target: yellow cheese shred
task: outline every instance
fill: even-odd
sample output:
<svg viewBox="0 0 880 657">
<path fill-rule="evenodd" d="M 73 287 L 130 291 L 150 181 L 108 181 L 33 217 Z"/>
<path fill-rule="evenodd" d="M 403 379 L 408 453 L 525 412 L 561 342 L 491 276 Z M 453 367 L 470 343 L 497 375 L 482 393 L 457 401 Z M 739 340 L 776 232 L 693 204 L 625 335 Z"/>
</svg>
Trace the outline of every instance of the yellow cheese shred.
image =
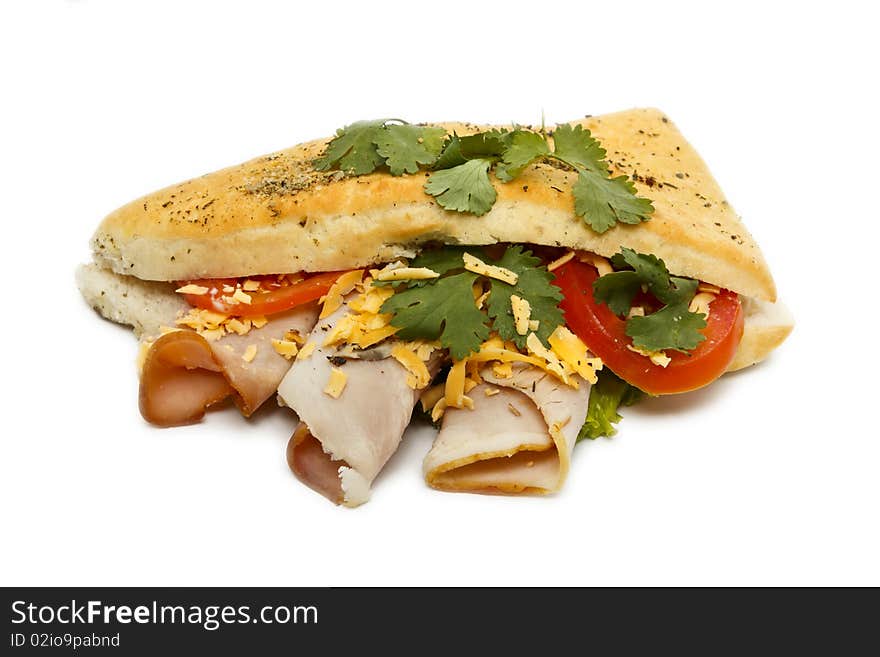
<svg viewBox="0 0 880 657">
<path fill-rule="evenodd" d="M 671 362 L 671 358 L 667 356 L 664 351 L 651 351 L 639 348 L 633 345 L 629 344 L 626 346 L 629 350 L 646 357 L 654 364 L 664 368 Z"/>
<path fill-rule="evenodd" d="M 715 300 L 716 295 L 709 292 L 699 292 L 694 296 L 689 305 L 688 310 L 693 313 L 700 313 L 705 315 L 707 320 L 710 313 L 710 304 Z"/>
<path fill-rule="evenodd" d="M 299 350 L 298 344 L 292 341 L 273 339 L 271 343 L 276 352 L 280 355 L 289 360 L 296 356 Z"/>
<path fill-rule="evenodd" d="M 250 364 L 255 358 L 259 347 L 255 344 L 249 344 L 242 356 L 242 360 Z"/>
<path fill-rule="evenodd" d="M 409 387 L 413 389 L 424 389 L 430 382 L 430 374 L 425 363 L 407 343 L 400 343 L 392 349 L 391 356 L 407 370 L 408 374 L 406 382 Z"/>
<path fill-rule="evenodd" d="M 600 277 L 613 272 L 613 269 L 609 261 L 604 257 L 588 252 L 579 252 L 578 257 L 579 261 L 595 266 L 597 269 Z"/>
<path fill-rule="evenodd" d="M 463 407 L 465 393 L 464 389 L 465 385 L 467 359 L 463 359 L 455 362 L 448 373 L 445 389 L 445 398 L 447 406 L 459 408 Z"/>
<path fill-rule="evenodd" d="M 182 294 L 201 295 L 207 294 L 210 290 L 210 288 L 193 284 L 187 284 L 175 290 L 175 292 Z"/>
<path fill-rule="evenodd" d="M 594 357 L 590 357 L 588 348 L 580 339 L 564 326 L 559 325 L 550 336 L 548 341 L 554 354 L 573 369 L 580 376 L 592 384 L 597 382 L 597 371 L 601 370 L 603 366 L 601 359 Z"/>
<path fill-rule="evenodd" d="M 444 396 L 444 384 L 440 383 L 433 386 L 425 390 L 420 396 L 420 402 L 424 411 L 427 412 L 435 406 Z"/>
<path fill-rule="evenodd" d="M 463 253 L 464 268 L 469 271 L 513 285 L 517 283 L 518 277 L 516 273 L 508 269 L 488 264 L 468 252 Z"/>
<path fill-rule="evenodd" d="M 379 281 L 423 280 L 438 278 L 441 274 L 428 268 L 420 267 L 421 268 L 402 267 L 397 269 L 383 270 L 378 272 L 375 278 Z"/>
<path fill-rule="evenodd" d="M 316 347 L 316 343 L 312 342 L 307 342 L 299 351 L 296 357 L 297 360 L 303 360 L 308 358 L 312 353 Z"/>
<path fill-rule="evenodd" d="M 529 301 L 516 295 L 510 296 L 515 329 L 519 335 L 526 335 L 529 331 L 530 323 L 531 307 Z"/>
<path fill-rule="evenodd" d="M 347 376 L 340 368 L 332 368 L 328 383 L 322 392 L 335 399 L 338 399 L 346 386 L 347 380 Z"/>
<path fill-rule="evenodd" d="M 352 291 L 362 280 L 364 272 L 363 270 L 353 270 L 343 274 L 335 281 L 321 301 L 323 305 L 319 318 L 321 319 L 325 318 L 333 313 L 341 307 L 344 296 Z"/>
<path fill-rule="evenodd" d="M 553 271 L 558 268 L 565 264 L 571 260 L 575 257 L 575 252 L 570 250 L 562 256 L 558 258 L 549 264 L 547 266 L 548 271 Z"/>
</svg>

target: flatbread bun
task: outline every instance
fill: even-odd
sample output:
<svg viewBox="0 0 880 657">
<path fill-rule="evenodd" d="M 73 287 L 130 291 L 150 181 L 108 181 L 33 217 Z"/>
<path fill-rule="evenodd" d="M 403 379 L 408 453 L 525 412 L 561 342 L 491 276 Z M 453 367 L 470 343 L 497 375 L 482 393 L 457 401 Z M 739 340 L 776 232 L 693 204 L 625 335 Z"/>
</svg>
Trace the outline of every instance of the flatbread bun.
<svg viewBox="0 0 880 657">
<path fill-rule="evenodd" d="M 494 182 L 499 197 L 489 214 L 479 217 L 445 210 L 423 191 L 426 173 L 396 177 L 381 172 L 354 178 L 337 171 L 315 172 L 311 161 L 324 150 L 327 139 L 306 143 L 154 192 L 116 210 L 102 222 L 91 241 L 96 263 L 110 270 L 145 280 L 166 281 L 308 271 L 343 270 L 414 255 L 425 242 L 458 244 L 529 243 L 584 249 L 609 257 L 623 246 L 662 257 L 672 273 L 706 281 L 759 300 L 776 301 L 775 285 L 759 248 L 732 209 L 702 159 L 663 113 L 655 109 L 637 109 L 571 122 L 589 128 L 606 149 L 613 173 L 631 176 L 640 195 L 650 198 L 656 210 L 649 221 L 636 226 L 618 225 L 600 236 L 575 215 L 571 190 L 576 175 L 539 161 L 511 183 Z M 490 127 L 470 124 L 443 124 L 463 135 Z"/>
</svg>

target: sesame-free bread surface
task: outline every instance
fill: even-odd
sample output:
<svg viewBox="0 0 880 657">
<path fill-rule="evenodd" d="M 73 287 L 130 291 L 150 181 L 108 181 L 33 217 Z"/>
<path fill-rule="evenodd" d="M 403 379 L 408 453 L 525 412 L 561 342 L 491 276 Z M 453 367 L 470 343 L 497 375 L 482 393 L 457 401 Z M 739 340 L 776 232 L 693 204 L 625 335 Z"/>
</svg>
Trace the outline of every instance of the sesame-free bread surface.
<svg viewBox="0 0 880 657">
<path fill-rule="evenodd" d="M 115 210 L 101 224 L 91 240 L 95 261 L 116 272 L 148 280 L 166 281 L 308 271 L 342 270 L 414 255 L 425 243 L 490 244 L 501 242 L 528 243 L 584 249 L 609 257 L 623 246 L 662 257 L 673 274 L 700 279 L 757 299 L 776 300 L 774 282 L 758 247 L 733 210 L 701 158 L 664 114 L 654 109 L 637 109 L 571 122 L 589 128 L 604 146 L 613 174 L 631 176 L 640 195 L 652 199 L 655 209 L 650 221 L 637 225 L 618 225 L 600 236 L 575 215 L 571 189 L 577 174 L 541 161 L 532 165 L 510 184 L 493 180 L 499 197 L 490 212 L 481 217 L 444 210 L 423 189 L 427 172 L 396 177 L 384 172 L 354 177 L 338 171 L 316 172 L 311 163 L 326 147 L 327 139 L 302 144 L 154 192 Z M 469 124 L 442 124 L 465 135 L 488 127 Z"/>
</svg>

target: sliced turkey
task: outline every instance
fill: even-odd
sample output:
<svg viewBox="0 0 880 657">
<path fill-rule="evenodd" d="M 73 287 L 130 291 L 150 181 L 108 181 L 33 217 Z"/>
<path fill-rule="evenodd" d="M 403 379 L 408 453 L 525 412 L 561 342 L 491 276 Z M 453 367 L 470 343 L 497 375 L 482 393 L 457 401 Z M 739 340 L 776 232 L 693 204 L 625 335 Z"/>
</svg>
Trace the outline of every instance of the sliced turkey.
<svg viewBox="0 0 880 657">
<path fill-rule="evenodd" d="M 310 342 L 316 346 L 311 354 L 296 361 L 277 390 L 284 403 L 296 412 L 301 421 L 288 446 L 288 464 L 299 479 L 335 503 L 356 506 L 368 501 L 372 482 L 397 448 L 409 421 L 420 391 L 409 386 L 407 370 L 392 357 L 376 358 L 383 350 L 370 350 L 370 359 L 344 358 L 335 348 L 322 346 L 325 337 L 348 311 L 345 305 L 328 317 L 319 321 L 302 350 L 307 354 Z M 345 386 L 337 399 L 324 392 L 334 367 L 345 374 Z M 439 361 L 436 357 L 428 367 L 433 373 Z"/>
<path fill-rule="evenodd" d="M 588 409 L 590 384 L 579 377 L 579 388 L 574 389 L 539 369 L 526 365 L 514 365 L 512 377 L 502 378 L 494 374 L 492 368 L 485 368 L 480 372 L 484 382 L 469 392 L 474 409 L 447 409 L 438 435 L 422 466 L 427 483 L 435 488 L 453 491 L 518 493 L 550 493 L 560 489 L 568 473 L 571 454 Z"/>
</svg>

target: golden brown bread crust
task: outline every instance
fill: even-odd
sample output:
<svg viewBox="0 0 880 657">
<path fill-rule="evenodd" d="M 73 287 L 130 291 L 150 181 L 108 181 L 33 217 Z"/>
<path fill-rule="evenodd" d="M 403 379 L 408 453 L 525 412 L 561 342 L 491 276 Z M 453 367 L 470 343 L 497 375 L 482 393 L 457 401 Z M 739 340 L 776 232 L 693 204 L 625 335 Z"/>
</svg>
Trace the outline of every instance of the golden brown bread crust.
<svg viewBox="0 0 880 657">
<path fill-rule="evenodd" d="M 91 241 L 97 262 L 117 272 L 151 280 L 176 280 L 289 272 L 341 270 L 413 255 L 425 241 L 474 244 L 520 242 L 579 248 L 609 256 L 624 246 L 663 257 L 672 273 L 707 281 L 752 297 L 773 301 L 776 296 L 774 283 L 760 250 L 733 211 L 701 158 L 663 114 L 654 109 L 637 109 L 573 122 L 590 129 L 606 148 L 613 173 L 632 177 L 640 195 L 650 198 L 656 209 L 650 221 L 636 226 L 620 225 L 599 236 L 575 216 L 570 189 L 576 175 L 543 162 L 534 164 L 512 183 L 494 182 L 499 196 L 491 212 L 480 217 L 443 210 L 423 189 L 426 173 L 393 177 L 383 172 L 353 178 L 338 172 L 315 172 L 310 162 L 322 152 L 327 140 L 313 141 L 160 190 L 116 210 L 103 221 Z M 486 128 L 468 124 L 443 124 L 463 134 Z"/>
</svg>

